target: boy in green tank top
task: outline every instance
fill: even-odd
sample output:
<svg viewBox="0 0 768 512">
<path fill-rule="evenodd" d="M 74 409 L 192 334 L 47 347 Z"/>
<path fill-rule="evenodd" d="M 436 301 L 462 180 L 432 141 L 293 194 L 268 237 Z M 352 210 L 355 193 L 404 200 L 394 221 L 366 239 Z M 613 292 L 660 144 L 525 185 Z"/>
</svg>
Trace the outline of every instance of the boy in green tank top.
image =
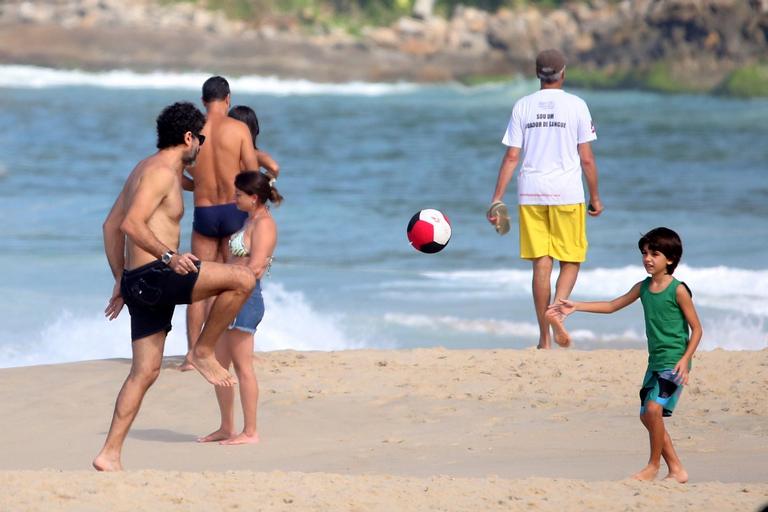
<svg viewBox="0 0 768 512">
<path fill-rule="evenodd" d="M 693 303 L 690 289 L 672 275 L 682 256 L 682 242 L 675 232 L 667 228 L 659 227 L 648 232 L 638 242 L 645 270 L 650 276 L 634 285 L 627 293 L 608 302 L 580 302 L 564 300 L 549 307 L 547 316 L 559 316 L 560 320 L 575 311 L 583 311 L 595 313 L 612 313 L 623 308 L 640 299 L 643 307 L 648 348 L 648 365 L 640 392 L 640 419 L 649 432 L 650 444 L 650 456 L 647 466 L 632 477 L 639 480 L 654 480 L 660 468 L 660 458 L 664 458 L 669 470 L 667 477 L 684 484 L 688 479 L 688 475 L 674 449 L 671 438 L 666 430 L 663 418 L 671 416 L 684 386 L 688 383 L 693 355 L 702 336 L 702 329 Z"/>
</svg>

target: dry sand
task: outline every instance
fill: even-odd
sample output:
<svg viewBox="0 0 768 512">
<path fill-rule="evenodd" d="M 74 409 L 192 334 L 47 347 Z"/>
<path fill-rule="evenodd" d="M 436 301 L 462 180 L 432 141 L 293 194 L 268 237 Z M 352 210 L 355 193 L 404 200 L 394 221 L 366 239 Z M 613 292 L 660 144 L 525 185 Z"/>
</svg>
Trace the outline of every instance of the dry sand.
<svg viewBox="0 0 768 512">
<path fill-rule="evenodd" d="M 429 350 L 259 353 L 255 363 L 261 386 L 259 446 L 227 446 L 195 444 L 195 438 L 218 427 L 218 413 L 212 390 L 199 375 L 173 370 L 179 358 L 169 358 L 159 379 L 146 398 L 123 451 L 126 473 L 105 475 L 90 471 L 90 462 L 103 442 L 117 392 L 128 370 L 129 360 L 113 360 L 0 370 L 1 433 L 0 444 L 0 511 L 21 510 L 559 510 L 569 506 L 573 510 L 755 510 L 768 503 L 768 350 L 756 352 L 715 351 L 696 355 L 691 381 L 667 426 L 692 479 L 686 486 L 664 481 L 641 483 L 624 479 L 647 461 L 648 436 L 637 418 L 637 391 L 646 357 L 642 351 L 490 350 L 465 351 Z"/>
</svg>

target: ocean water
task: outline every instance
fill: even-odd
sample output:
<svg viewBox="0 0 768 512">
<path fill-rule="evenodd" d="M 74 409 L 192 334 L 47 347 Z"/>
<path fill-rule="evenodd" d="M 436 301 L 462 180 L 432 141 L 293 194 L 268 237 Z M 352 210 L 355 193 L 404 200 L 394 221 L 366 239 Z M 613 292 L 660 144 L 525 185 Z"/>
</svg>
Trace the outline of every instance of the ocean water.
<svg viewBox="0 0 768 512">
<path fill-rule="evenodd" d="M 530 297 L 530 264 L 519 259 L 516 231 L 499 238 L 484 218 L 504 148 L 500 143 L 514 100 L 536 89 L 537 83 L 520 79 L 505 84 L 481 86 L 349 83 L 336 85 L 255 77 L 232 78 L 233 102 L 256 108 L 263 128 L 259 143 L 279 161 L 283 170 L 278 185 L 286 200 L 274 213 L 279 226 L 279 242 L 271 275 L 263 281 L 267 312 L 256 336 L 257 349 L 339 350 L 353 348 L 400 348 L 442 346 L 454 348 L 520 348 L 535 345 L 538 333 Z M 137 161 L 154 151 L 154 119 L 164 106 L 178 100 L 198 101 L 200 86 L 207 74 L 56 71 L 22 66 L 0 66 L 0 341 L 0 367 L 130 356 L 128 311 L 111 324 L 102 316 L 113 282 L 102 249 L 101 224 L 125 178 Z M 600 137 L 594 145 L 605 213 L 588 221 L 590 250 L 572 297 L 591 301 L 614 298 L 645 277 L 636 244 L 640 234 L 661 224 L 677 230 L 686 248 L 676 276 L 690 285 L 705 331 L 702 350 L 768 348 L 768 146 L 765 142 L 768 100 L 743 100 L 705 96 L 620 92 L 573 91 L 587 99 Z M 575 314 L 567 320 L 579 348 L 642 348 L 645 342 L 641 307 L 635 304 L 613 315 Z M 418 254 L 408 243 L 404 231 L 410 216 L 421 208 L 439 208 L 450 218 L 454 233 L 446 250 L 434 255 Z M 184 308 L 179 307 L 165 354 L 185 353 Z M 188 196 L 182 243 L 188 249 L 192 207 Z M 513 184 L 506 197 L 508 204 L 516 203 Z"/>
</svg>

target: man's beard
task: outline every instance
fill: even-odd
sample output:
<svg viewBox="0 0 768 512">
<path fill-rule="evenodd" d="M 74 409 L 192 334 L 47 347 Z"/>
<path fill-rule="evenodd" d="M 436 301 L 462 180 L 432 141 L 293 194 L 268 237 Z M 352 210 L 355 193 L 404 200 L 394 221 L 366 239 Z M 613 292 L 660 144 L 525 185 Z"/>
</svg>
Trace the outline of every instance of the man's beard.
<svg viewBox="0 0 768 512">
<path fill-rule="evenodd" d="M 193 165 L 196 161 L 197 156 L 199 152 L 199 148 L 198 148 L 194 150 L 193 149 L 190 153 L 182 155 L 182 163 L 183 163 L 185 167 L 189 167 Z"/>
</svg>

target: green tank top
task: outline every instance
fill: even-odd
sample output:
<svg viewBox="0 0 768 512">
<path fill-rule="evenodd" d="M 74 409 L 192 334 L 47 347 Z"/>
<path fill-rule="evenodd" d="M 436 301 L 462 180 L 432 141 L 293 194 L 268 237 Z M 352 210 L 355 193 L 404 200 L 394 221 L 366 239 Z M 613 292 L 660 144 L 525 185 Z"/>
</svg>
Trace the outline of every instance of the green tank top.
<svg viewBox="0 0 768 512">
<path fill-rule="evenodd" d="M 651 276 L 643 281 L 640 291 L 640 297 L 644 311 L 645 325 L 649 355 L 648 360 L 649 370 L 655 371 L 673 368 L 685 352 L 689 338 L 689 327 L 684 315 L 676 299 L 676 290 L 682 283 L 674 278 L 663 291 L 656 293 L 650 292 Z"/>
</svg>

